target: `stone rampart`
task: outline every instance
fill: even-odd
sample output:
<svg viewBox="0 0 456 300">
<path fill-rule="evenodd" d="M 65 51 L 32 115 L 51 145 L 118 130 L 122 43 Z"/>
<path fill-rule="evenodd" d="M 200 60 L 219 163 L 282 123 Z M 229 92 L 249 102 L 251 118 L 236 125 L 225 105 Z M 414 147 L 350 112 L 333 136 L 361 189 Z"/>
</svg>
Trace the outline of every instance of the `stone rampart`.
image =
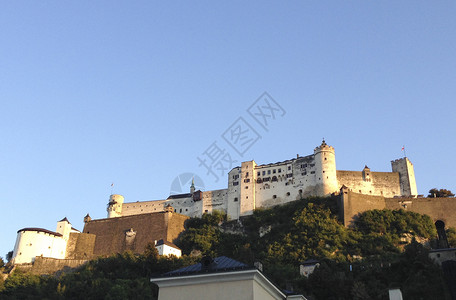
<svg viewBox="0 0 456 300">
<path fill-rule="evenodd" d="M 143 253 L 147 244 L 156 240 L 164 239 L 173 242 L 184 229 L 184 222 L 189 218 L 186 216 L 169 212 L 154 213 L 103 219 L 93 220 L 85 224 L 83 232 L 92 234 L 96 236 L 93 254 L 97 256 L 100 255 L 110 255 L 130 250 L 136 253 Z"/>
<path fill-rule="evenodd" d="M 438 219 L 444 222 L 446 227 L 456 227 L 456 198 L 385 198 L 386 208 L 391 209 L 402 209 L 428 215 L 436 222 Z"/>
<path fill-rule="evenodd" d="M 340 218 L 345 226 L 351 225 L 354 219 L 358 214 L 369 210 L 378 209 L 389 209 L 393 210 L 398 209 L 402 209 L 430 216 L 435 223 L 438 219 L 444 222 L 446 227 L 456 227 L 456 198 L 407 198 L 403 197 L 393 198 L 385 198 L 381 196 L 374 196 L 355 193 L 344 187 L 341 191 L 339 200 Z"/>
<path fill-rule="evenodd" d="M 68 271 L 76 268 L 86 263 L 88 260 L 63 259 L 58 259 L 38 256 L 35 259 L 33 264 L 16 265 L 16 268 L 36 275 L 53 274 L 59 271 Z"/>
</svg>

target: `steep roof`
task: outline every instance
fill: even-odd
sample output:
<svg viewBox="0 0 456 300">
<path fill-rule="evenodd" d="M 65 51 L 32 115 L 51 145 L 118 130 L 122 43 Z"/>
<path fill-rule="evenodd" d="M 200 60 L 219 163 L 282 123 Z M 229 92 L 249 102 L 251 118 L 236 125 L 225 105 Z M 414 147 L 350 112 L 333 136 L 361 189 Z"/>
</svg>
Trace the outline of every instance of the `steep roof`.
<svg viewBox="0 0 456 300">
<path fill-rule="evenodd" d="M 57 222 L 60 222 L 65 221 L 71 224 L 67 218 L 65 217 L 61 220 Z"/>
<path fill-rule="evenodd" d="M 174 248 L 177 249 L 182 250 L 179 247 L 172 243 L 166 240 L 160 239 L 155 245 L 155 246 L 166 245 Z"/>
</svg>

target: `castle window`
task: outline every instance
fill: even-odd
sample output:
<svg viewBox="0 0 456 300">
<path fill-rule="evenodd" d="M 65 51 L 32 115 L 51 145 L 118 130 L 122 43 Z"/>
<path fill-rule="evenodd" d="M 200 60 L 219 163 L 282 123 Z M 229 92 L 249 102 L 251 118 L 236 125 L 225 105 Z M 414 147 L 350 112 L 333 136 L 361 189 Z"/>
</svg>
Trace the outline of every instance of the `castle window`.
<svg viewBox="0 0 456 300">
<path fill-rule="evenodd" d="M 311 171 L 311 174 L 315 174 L 315 171 Z"/>
<path fill-rule="evenodd" d="M 359 193 L 361 193 L 361 190 L 359 190 Z"/>
<path fill-rule="evenodd" d="M 288 178 L 292 177 L 292 174 L 290 173 L 285 176 Z"/>
<path fill-rule="evenodd" d="M 246 183 L 250 182 L 250 179 L 245 179 L 244 182 Z"/>
<path fill-rule="evenodd" d="M 273 195 L 273 199 L 276 199 L 278 197 L 275 195 Z"/>
<path fill-rule="evenodd" d="M 287 192 L 286 195 L 289 196 L 290 196 L 290 192 Z"/>
<path fill-rule="evenodd" d="M 288 170 L 291 170 L 291 166 L 288 166 Z"/>
<path fill-rule="evenodd" d="M 307 174 L 308 173 L 305 172 L 301 173 L 302 175 L 303 176 Z"/>
<path fill-rule="evenodd" d="M 268 170 L 268 175 L 272 174 L 271 173 L 271 170 Z"/>
<path fill-rule="evenodd" d="M 273 174 L 277 173 L 276 172 L 276 169 L 273 169 Z"/>
<path fill-rule="evenodd" d="M 182 211 L 182 207 L 180 210 L 180 214 Z"/>
<path fill-rule="evenodd" d="M 208 210 L 205 210 L 205 213 L 208 213 Z"/>
<path fill-rule="evenodd" d="M 260 178 L 258 178 L 257 181 L 257 183 L 262 183 L 262 179 Z"/>
<path fill-rule="evenodd" d="M 281 169 L 279 167 L 278 172 L 279 173 L 281 173 Z"/>
<path fill-rule="evenodd" d="M 276 176 L 273 176 L 271 181 L 274 182 L 274 181 L 278 181 Z"/>
<path fill-rule="evenodd" d="M 257 176 L 260 176 L 261 174 L 261 172 L 257 172 Z"/>
<path fill-rule="evenodd" d="M 238 198 L 236 196 L 234 199 L 234 202 L 238 202 Z"/>
<path fill-rule="evenodd" d="M 245 177 L 248 177 L 249 176 L 249 172 L 246 172 L 245 175 Z"/>
<path fill-rule="evenodd" d="M 245 189 L 248 189 L 248 186 L 245 186 Z"/>
<path fill-rule="evenodd" d="M 325 171 L 322 172 L 325 173 Z"/>
<path fill-rule="evenodd" d="M 266 173 L 265 171 L 262 171 L 262 172 L 263 177 Z"/>
<path fill-rule="evenodd" d="M 248 199 L 248 196 L 246 196 L 246 199 Z"/>
<path fill-rule="evenodd" d="M 236 181 L 237 182 L 233 182 L 233 186 L 236 186 L 240 183 Z"/>
<path fill-rule="evenodd" d="M 264 180 L 262 181 L 266 182 L 270 181 L 270 177 L 267 177 L 262 179 Z"/>
<path fill-rule="evenodd" d="M 324 159 L 325 160 L 327 160 L 326 156 Z"/>
</svg>

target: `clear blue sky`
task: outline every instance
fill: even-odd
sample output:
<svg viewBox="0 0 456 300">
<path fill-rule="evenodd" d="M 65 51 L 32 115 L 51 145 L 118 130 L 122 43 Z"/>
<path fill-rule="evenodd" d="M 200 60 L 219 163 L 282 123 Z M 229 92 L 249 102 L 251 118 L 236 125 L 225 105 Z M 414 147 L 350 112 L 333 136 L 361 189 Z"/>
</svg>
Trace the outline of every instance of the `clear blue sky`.
<svg viewBox="0 0 456 300">
<path fill-rule="evenodd" d="M 83 216 L 88 212 L 94 218 L 104 218 L 112 181 L 115 192 L 125 196 L 126 201 L 164 199 L 169 195 L 171 183 L 180 173 L 192 172 L 203 178 L 207 190 L 226 187 L 226 178 L 216 182 L 199 164 L 197 159 L 214 141 L 238 162 L 254 159 L 258 164 L 274 162 L 312 153 L 323 137 L 335 147 L 338 170 L 361 170 L 366 163 L 373 171 L 390 171 L 390 160 L 402 157 L 401 147 L 405 145 L 407 155 L 414 164 L 419 194 L 425 194 L 434 187 L 456 190 L 455 126 L 456 64 L 456 5 L 454 1 L 294 1 L 281 2 L 261 1 L 202 2 L 96 1 L 55 2 L 47 1 L 3 1 L 0 5 L 0 202 L 2 208 L 0 242 L 0 256 L 13 249 L 17 230 L 24 227 L 39 227 L 55 230 L 57 220 L 67 217 L 77 229 L 83 230 Z M 241 157 L 223 140 L 222 135 L 240 116 L 262 136 Z M 286 112 L 269 123 L 266 131 L 247 114 L 247 109 L 264 91 L 268 92 Z"/>
</svg>

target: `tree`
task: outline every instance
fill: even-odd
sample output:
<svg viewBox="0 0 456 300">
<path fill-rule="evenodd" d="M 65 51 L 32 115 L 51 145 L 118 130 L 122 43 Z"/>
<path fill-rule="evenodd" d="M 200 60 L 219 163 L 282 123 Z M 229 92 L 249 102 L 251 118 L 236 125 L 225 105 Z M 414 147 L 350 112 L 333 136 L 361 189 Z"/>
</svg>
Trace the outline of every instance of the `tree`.
<svg viewBox="0 0 456 300">
<path fill-rule="evenodd" d="M 6 258 L 7 262 L 10 262 L 13 256 L 13 251 L 9 251 L 6 255 Z"/>
<path fill-rule="evenodd" d="M 434 188 L 430 190 L 429 193 L 428 197 L 430 198 L 437 197 L 453 197 L 456 195 L 449 190 L 443 189 L 441 189 Z"/>
</svg>

